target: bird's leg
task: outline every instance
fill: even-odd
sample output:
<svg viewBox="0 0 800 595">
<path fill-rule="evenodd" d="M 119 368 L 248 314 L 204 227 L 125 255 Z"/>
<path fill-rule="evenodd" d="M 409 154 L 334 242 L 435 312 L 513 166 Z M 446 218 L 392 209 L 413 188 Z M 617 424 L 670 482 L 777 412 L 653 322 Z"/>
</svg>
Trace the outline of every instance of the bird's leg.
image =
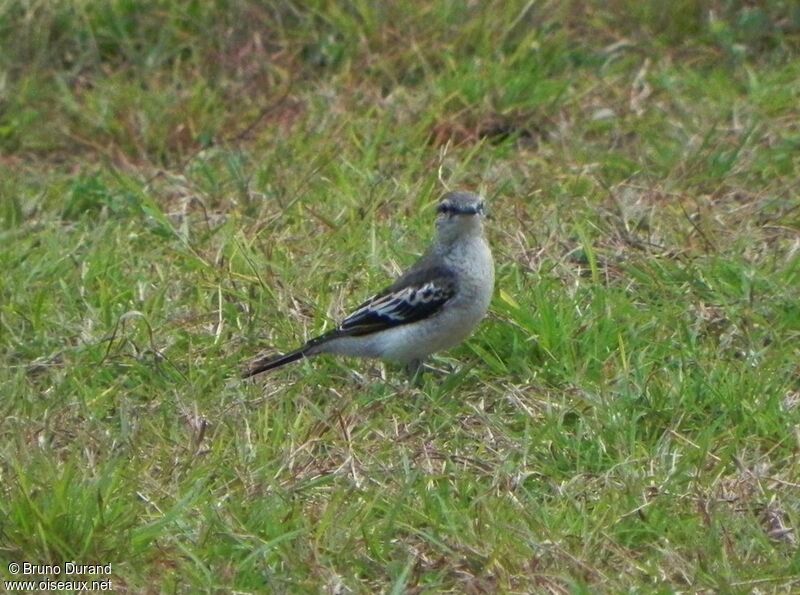
<svg viewBox="0 0 800 595">
<path fill-rule="evenodd" d="M 422 359 L 414 359 L 407 363 L 405 367 L 406 371 L 409 376 L 410 382 L 417 386 L 421 385 L 423 371 L 425 367 Z"/>
</svg>

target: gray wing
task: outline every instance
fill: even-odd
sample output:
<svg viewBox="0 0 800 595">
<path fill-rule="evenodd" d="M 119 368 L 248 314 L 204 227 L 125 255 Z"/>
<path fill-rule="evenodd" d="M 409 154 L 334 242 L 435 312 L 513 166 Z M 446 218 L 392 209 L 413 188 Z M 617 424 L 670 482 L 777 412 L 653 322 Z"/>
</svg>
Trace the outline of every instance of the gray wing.
<svg viewBox="0 0 800 595">
<path fill-rule="evenodd" d="M 333 333 L 337 336 L 357 336 L 385 330 L 394 327 L 419 321 L 434 315 L 457 293 L 457 282 L 455 273 L 444 265 L 431 267 L 414 267 L 393 284 L 360 305 L 353 313 L 349 315 Z"/>
</svg>

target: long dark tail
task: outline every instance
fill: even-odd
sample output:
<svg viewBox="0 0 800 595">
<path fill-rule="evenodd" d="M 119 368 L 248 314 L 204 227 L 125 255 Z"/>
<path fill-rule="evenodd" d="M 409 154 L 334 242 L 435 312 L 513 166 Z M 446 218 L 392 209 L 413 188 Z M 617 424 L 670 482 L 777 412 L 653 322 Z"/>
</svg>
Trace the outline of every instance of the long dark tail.
<svg viewBox="0 0 800 595">
<path fill-rule="evenodd" d="M 258 358 L 250 362 L 247 368 L 242 374 L 242 378 L 247 378 L 268 371 L 275 369 L 296 361 L 304 357 L 309 357 L 325 351 L 323 345 L 329 340 L 340 336 L 340 331 L 335 329 L 310 340 L 300 348 L 284 355 L 274 356 L 266 356 Z"/>
<path fill-rule="evenodd" d="M 262 357 L 249 362 L 247 368 L 242 374 L 242 378 L 247 378 L 271 370 L 275 369 L 298 360 L 306 356 L 307 345 L 301 348 L 284 355 L 274 356 L 274 355 Z"/>
</svg>

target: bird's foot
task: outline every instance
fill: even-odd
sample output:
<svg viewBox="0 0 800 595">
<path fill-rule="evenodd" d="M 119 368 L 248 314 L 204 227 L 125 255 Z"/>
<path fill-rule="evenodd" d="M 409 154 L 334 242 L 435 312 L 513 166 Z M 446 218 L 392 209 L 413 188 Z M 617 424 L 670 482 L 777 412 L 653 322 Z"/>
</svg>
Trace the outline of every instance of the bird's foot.
<svg viewBox="0 0 800 595">
<path fill-rule="evenodd" d="M 416 359 L 406 364 L 405 369 L 409 377 L 409 382 L 419 389 L 423 383 L 423 375 L 425 372 L 434 371 L 435 369 L 425 364 L 423 360 L 419 359 Z"/>
<path fill-rule="evenodd" d="M 410 383 L 416 386 L 420 386 L 421 382 L 422 370 L 422 360 L 416 359 L 412 360 L 405 365 L 405 370 L 408 377 Z"/>
</svg>

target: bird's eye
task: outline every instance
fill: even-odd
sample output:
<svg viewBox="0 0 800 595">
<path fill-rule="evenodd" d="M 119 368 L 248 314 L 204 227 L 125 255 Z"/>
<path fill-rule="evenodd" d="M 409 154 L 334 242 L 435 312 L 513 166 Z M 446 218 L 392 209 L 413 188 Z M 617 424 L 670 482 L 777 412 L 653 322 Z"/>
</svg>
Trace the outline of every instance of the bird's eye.
<svg viewBox="0 0 800 595">
<path fill-rule="evenodd" d="M 447 213 L 451 213 L 453 212 L 453 208 L 451 204 L 446 202 L 443 202 L 439 204 L 437 208 L 437 212 L 441 214 Z"/>
</svg>

